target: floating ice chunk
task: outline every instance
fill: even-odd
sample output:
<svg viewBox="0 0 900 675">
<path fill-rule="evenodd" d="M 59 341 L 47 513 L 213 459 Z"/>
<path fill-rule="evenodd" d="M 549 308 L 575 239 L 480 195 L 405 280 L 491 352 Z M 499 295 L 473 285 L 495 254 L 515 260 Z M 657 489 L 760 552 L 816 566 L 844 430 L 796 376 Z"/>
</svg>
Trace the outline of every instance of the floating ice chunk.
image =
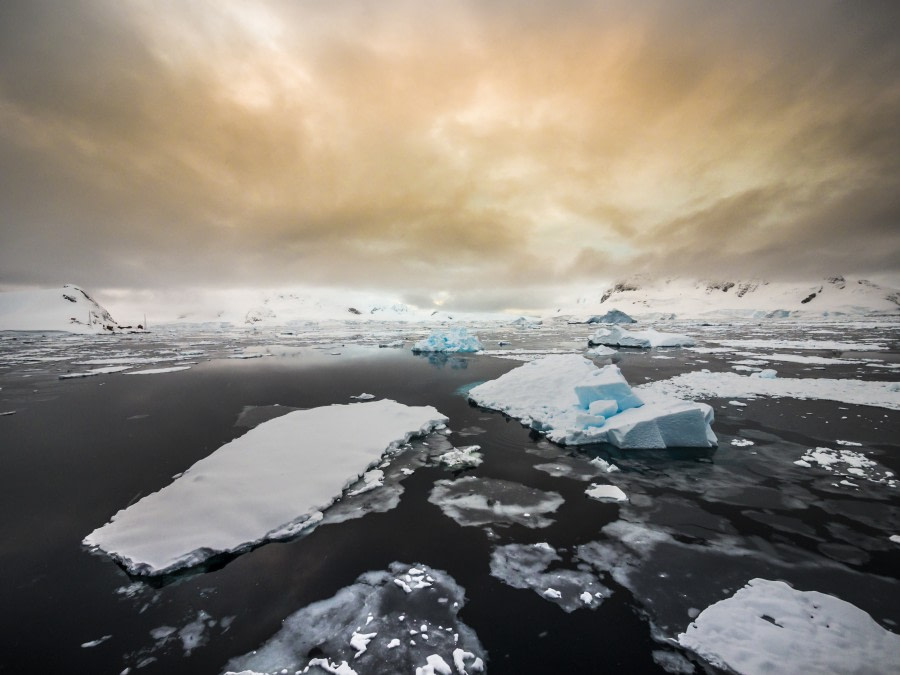
<svg viewBox="0 0 900 675">
<path fill-rule="evenodd" d="M 712 408 L 707 405 L 657 395 L 651 404 L 643 405 L 624 379 L 616 365 L 609 365 L 598 369 L 592 362 L 577 355 L 550 355 L 517 368 L 496 379 L 472 388 L 468 394 L 470 400 L 481 406 L 498 410 L 519 419 L 557 443 L 574 444 L 607 442 L 622 448 L 714 447 L 716 439 L 710 427 L 713 417 Z M 601 422 L 581 416 L 593 402 L 614 400 L 619 411 Z M 595 410 L 610 404 L 602 403 Z"/>
<path fill-rule="evenodd" d="M 67 373 L 59 375 L 59 380 L 82 378 L 96 376 L 121 372 L 129 369 L 133 366 L 127 365 L 120 365 L 118 366 L 109 366 L 91 369 L 87 371 Z"/>
<path fill-rule="evenodd" d="M 842 476 L 847 476 L 866 479 L 870 482 L 884 484 L 890 487 L 898 487 L 898 482 L 894 477 L 893 472 L 885 470 L 876 462 L 862 453 L 851 450 L 843 449 L 832 450 L 826 447 L 819 447 L 806 451 L 800 459 L 793 461 L 796 465 L 810 468 L 814 464 L 830 472 Z M 842 484 L 857 487 L 851 483 L 842 481 Z"/>
<path fill-rule="evenodd" d="M 135 574 L 161 574 L 199 563 L 217 553 L 240 551 L 266 540 L 295 534 L 332 502 L 386 452 L 445 423 L 447 419 L 431 407 L 410 407 L 388 400 L 295 411 L 262 424 L 196 463 L 170 485 L 116 514 L 109 523 L 88 535 L 83 542 L 106 552 Z"/>
<path fill-rule="evenodd" d="M 597 467 L 603 471 L 609 473 L 619 471 L 619 468 L 615 465 L 599 457 L 594 457 L 589 463 Z"/>
<path fill-rule="evenodd" d="M 900 656 L 900 637 L 879 626 L 866 612 L 836 597 L 813 591 L 798 591 L 783 582 L 756 578 L 730 597 L 706 608 L 677 640 L 681 645 L 694 651 L 715 666 L 748 675 L 759 673 L 894 673 Z"/>
<path fill-rule="evenodd" d="M 584 607 L 594 609 L 600 605 L 603 599 L 610 596 L 611 591 L 601 584 L 595 575 L 588 571 L 559 568 L 549 569 L 552 563 L 562 561 L 555 549 L 544 542 L 536 544 L 512 544 L 496 547 L 492 553 L 490 567 L 492 576 L 515 588 L 532 590 L 543 598 L 555 603 L 568 613 Z"/>
<path fill-rule="evenodd" d="M 82 648 L 92 648 L 98 646 L 103 643 L 110 639 L 111 639 L 112 635 L 107 634 L 97 639 L 80 644 Z"/>
<path fill-rule="evenodd" d="M 610 346 L 646 348 L 665 347 L 692 347 L 695 343 L 694 339 L 686 335 L 660 332 L 652 328 L 644 331 L 628 331 L 618 326 L 613 326 L 609 328 L 602 328 L 589 338 L 588 342 L 589 346 L 601 345 Z"/>
<path fill-rule="evenodd" d="M 355 583 L 340 590 L 331 598 L 308 605 L 285 619 L 279 632 L 259 648 L 228 663 L 228 672 L 291 673 L 323 670 L 339 673 L 360 672 L 409 673 L 415 663 L 434 667 L 434 672 L 454 672 L 448 664 L 453 663 L 459 673 L 483 672 L 485 651 L 471 628 L 459 621 L 457 614 L 465 603 L 464 590 L 445 572 L 421 565 L 416 567 L 394 562 L 389 570 L 368 572 L 358 577 Z M 417 626 L 440 626 L 446 628 L 429 632 L 427 641 L 384 637 L 406 635 L 405 618 Z M 394 578 L 431 578 L 429 585 L 406 593 L 393 583 Z M 372 616 L 364 635 L 357 629 Z"/>
<path fill-rule="evenodd" d="M 737 447 L 746 447 L 753 446 L 754 442 L 747 439 L 736 438 L 731 440 L 731 445 Z"/>
<path fill-rule="evenodd" d="M 473 445 L 454 449 L 438 456 L 438 461 L 446 465 L 448 468 L 455 469 L 467 468 L 479 466 L 483 461 L 483 457 L 482 453 L 478 452 L 482 447 L 478 445 Z"/>
<path fill-rule="evenodd" d="M 430 502 L 440 507 L 444 514 L 464 526 L 478 526 L 490 523 L 502 523 L 517 524 L 533 528 L 548 527 L 553 521 L 545 515 L 556 511 L 563 502 L 563 498 L 557 492 L 547 492 L 510 481 L 469 476 L 452 481 L 446 480 L 436 482 L 428 498 Z"/>
<path fill-rule="evenodd" d="M 588 497 L 601 501 L 627 501 L 627 495 L 618 487 L 614 485 L 606 485 L 592 484 L 585 492 Z"/>
<path fill-rule="evenodd" d="M 467 330 L 462 327 L 452 327 L 447 332 L 435 331 L 428 337 L 415 343 L 411 349 L 415 353 L 450 352 L 454 353 L 483 351 L 484 347 L 475 335 L 469 335 Z"/>
<path fill-rule="evenodd" d="M 894 543 L 900 544 L 900 535 L 891 535 L 889 538 L 890 541 Z"/>
<path fill-rule="evenodd" d="M 773 369 L 764 369 L 764 370 L 751 374 L 750 377 L 764 379 L 775 379 L 777 376 L 777 371 Z"/>
<path fill-rule="evenodd" d="M 188 365 L 184 365 L 180 366 L 176 366 L 141 370 L 124 373 L 127 375 L 141 375 L 162 374 L 182 371 L 192 368 Z"/>
<path fill-rule="evenodd" d="M 861 443 L 843 440 L 837 440 L 834 442 L 838 445 L 846 446 L 861 447 L 862 445 Z"/>
<path fill-rule="evenodd" d="M 362 393 L 358 395 L 350 396 L 351 399 L 362 400 L 370 400 L 375 398 L 375 395 L 367 393 Z"/>
</svg>

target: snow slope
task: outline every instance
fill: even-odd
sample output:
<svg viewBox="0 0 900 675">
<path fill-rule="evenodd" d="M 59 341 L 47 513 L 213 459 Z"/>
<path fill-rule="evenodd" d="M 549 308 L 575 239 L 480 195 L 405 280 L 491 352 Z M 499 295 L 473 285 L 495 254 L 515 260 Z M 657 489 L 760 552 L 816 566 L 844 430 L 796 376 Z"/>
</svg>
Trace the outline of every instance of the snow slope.
<svg viewBox="0 0 900 675">
<path fill-rule="evenodd" d="M 674 316 L 680 318 L 711 316 L 762 318 L 766 316 L 808 316 L 900 314 L 900 290 L 879 285 L 867 280 L 832 276 L 815 283 L 770 282 L 762 280 L 748 280 L 716 281 L 675 278 L 656 280 L 640 277 L 616 283 L 601 291 L 585 295 L 560 311 L 578 316 L 599 314 L 614 308 L 635 316 Z"/>
<path fill-rule="evenodd" d="M 88 334 L 120 331 L 120 327 L 105 308 L 100 305 L 82 289 L 69 283 L 60 288 L 9 292 L 0 293 L 0 330 L 29 331 L 62 331 Z"/>
</svg>

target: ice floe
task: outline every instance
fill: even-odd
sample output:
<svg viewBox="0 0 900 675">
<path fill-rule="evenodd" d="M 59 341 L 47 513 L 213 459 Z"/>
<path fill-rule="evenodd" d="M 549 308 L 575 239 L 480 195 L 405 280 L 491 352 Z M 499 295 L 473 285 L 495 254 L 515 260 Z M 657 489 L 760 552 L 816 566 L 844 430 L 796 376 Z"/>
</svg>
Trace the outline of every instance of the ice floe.
<svg viewBox="0 0 900 675">
<path fill-rule="evenodd" d="M 438 456 L 438 461 L 452 469 L 459 469 L 479 466 L 483 461 L 483 457 L 482 453 L 478 452 L 482 447 L 478 445 L 473 445 L 460 448 L 456 448 Z"/>
<path fill-rule="evenodd" d="M 285 619 L 280 631 L 259 648 L 228 663 L 227 673 L 289 673 L 323 671 L 348 675 L 352 673 L 454 673 L 458 675 L 472 675 L 485 671 L 486 653 L 473 630 L 459 620 L 457 614 L 465 603 L 465 591 L 445 572 L 422 565 L 412 566 L 395 561 L 387 571 L 372 571 L 362 574 L 354 584 L 341 589 L 332 597 L 304 607 Z"/>
<path fill-rule="evenodd" d="M 814 340 L 751 339 L 726 339 L 724 340 L 715 340 L 716 343 L 727 347 L 750 349 L 785 349 L 808 350 L 847 351 L 879 351 L 888 349 L 887 345 L 881 343 L 849 342 Z"/>
<path fill-rule="evenodd" d="M 183 365 L 179 366 L 176 366 L 141 370 L 124 373 L 127 375 L 141 375 L 162 374 L 182 371 L 190 369 L 191 365 Z"/>
<path fill-rule="evenodd" d="M 522 525 L 533 528 L 548 527 L 553 521 L 545 515 L 555 512 L 564 501 L 557 492 L 547 492 L 518 483 L 504 480 L 469 476 L 452 481 L 448 480 L 436 481 L 428 499 L 440 508 L 444 513 L 462 526 L 477 526 L 493 523 Z"/>
<path fill-rule="evenodd" d="M 862 479 L 875 483 L 885 484 L 891 487 L 898 487 L 898 482 L 893 472 L 884 469 L 876 462 L 860 452 L 844 449 L 832 449 L 825 447 L 818 447 L 806 451 L 802 457 L 793 463 L 799 466 L 809 468 L 814 464 L 832 473 L 851 479 Z"/>
<path fill-rule="evenodd" d="M 728 372 L 717 372 L 693 371 L 664 380 L 638 385 L 635 389 L 640 396 L 645 397 L 658 395 L 688 398 L 744 398 L 760 396 L 781 397 L 804 399 L 822 399 L 860 405 L 868 405 L 900 410 L 900 388 L 896 382 L 822 378 L 755 378 Z"/>
<path fill-rule="evenodd" d="M 348 487 L 390 450 L 445 423 L 447 419 L 431 406 L 414 407 L 387 400 L 298 410 L 261 424 L 198 462 L 168 486 L 116 514 L 111 521 L 85 537 L 84 544 L 104 550 L 133 573 L 160 574 L 200 563 L 217 553 L 236 552 L 268 539 L 291 536 L 322 516 L 320 511 L 330 505 Z"/>
<path fill-rule="evenodd" d="M 681 645 L 697 653 L 715 666 L 746 675 L 769 673 L 893 673 L 900 661 L 900 636 L 881 627 L 865 612 L 853 605 L 833 596 L 814 591 L 797 591 L 784 582 L 755 578 L 729 598 L 718 602 L 705 609 L 677 639 Z"/>
<path fill-rule="evenodd" d="M 445 331 L 435 331 L 428 337 L 415 343 L 412 348 L 413 353 L 471 353 L 481 351 L 485 349 L 476 335 L 470 335 L 465 327 L 457 326 Z"/>
<path fill-rule="evenodd" d="M 656 348 L 661 347 L 689 347 L 695 344 L 694 339 L 686 335 L 660 332 L 651 328 L 644 331 L 628 331 L 618 326 L 614 326 L 607 328 L 601 328 L 588 339 L 589 346 L 602 345 L 616 347 Z"/>
<path fill-rule="evenodd" d="M 714 447 L 717 440 L 710 427 L 713 417 L 712 408 L 705 404 L 658 396 L 649 405 L 636 395 L 615 364 L 598 368 L 590 361 L 578 355 L 551 355 L 516 368 L 500 377 L 472 388 L 468 394 L 470 400 L 483 407 L 499 410 L 544 434 L 552 441 L 565 444 L 608 443 L 623 448 Z"/>
<path fill-rule="evenodd" d="M 568 613 L 583 607 L 594 609 L 600 605 L 604 599 L 611 595 L 611 591 L 600 583 L 596 576 L 589 571 L 560 568 L 549 569 L 553 563 L 562 560 L 555 549 L 546 542 L 534 544 L 512 544 L 496 547 L 491 554 L 490 569 L 491 575 L 515 588 L 532 590 L 545 599 L 555 603 Z"/>
<path fill-rule="evenodd" d="M 600 501 L 625 501 L 629 498 L 618 486 L 607 484 L 593 484 L 585 490 L 585 494 L 591 498 Z"/>
</svg>

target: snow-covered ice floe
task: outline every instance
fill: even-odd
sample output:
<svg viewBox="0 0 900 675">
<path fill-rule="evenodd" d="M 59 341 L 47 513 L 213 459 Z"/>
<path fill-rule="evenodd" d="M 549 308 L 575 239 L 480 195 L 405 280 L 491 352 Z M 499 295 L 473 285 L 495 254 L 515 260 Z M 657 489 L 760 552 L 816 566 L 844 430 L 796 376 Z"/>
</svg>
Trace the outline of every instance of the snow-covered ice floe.
<svg viewBox="0 0 900 675">
<path fill-rule="evenodd" d="M 415 343 L 412 348 L 413 353 L 471 353 L 482 351 L 484 347 L 476 335 L 470 335 L 465 327 L 453 327 L 446 331 L 435 331 L 428 337 Z"/>
<path fill-rule="evenodd" d="M 414 407 L 387 400 L 298 410 L 264 423 L 223 446 L 187 470 L 170 485 L 123 510 L 84 539 L 84 544 L 103 550 L 133 573 L 153 575 L 165 573 L 200 563 L 214 555 L 241 551 L 266 540 L 291 536 L 322 518 L 321 510 L 327 508 L 348 487 L 389 452 L 414 437 L 444 425 L 448 420 L 431 406 Z"/>
<path fill-rule="evenodd" d="M 355 583 L 340 590 L 331 598 L 311 604 L 286 618 L 280 631 L 259 648 L 228 663 L 226 673 L 274 673 L 323 672 L 345 675 L 371 673 L 434 673 L 468 675 L 484 672 L 486 653 L 474 631 L 458 619 L 458 612 L 465 603 L 465 591 L 448 573 L 422 565 L 411 565 L 393 562 L 388 571 L 372 571 L 362 574 Z"/>
<path fill-rule="evenodd" d="M 853 605 L 833 596 L 813 591 L 798 591 L 783 582 L 756 578 L 751 581 L 731 597 L 716 603 L 704 610 L 678 639 L 681 645 L 697 653 L 715 666 L 746 675 L 769 673 L 894 673 L 900 661 L 900 636 L 882 628 L 865 612 Z"/>
<path fill-rule="evenodd" d="M 713 409 L 705 404 L 658 396 L 650 403 L 646 403 L 634 393 L 616 365 L 599 368 L 590 361 L 578 355 L 551 355 L 519 367 L 494 380 L 482 384 L 468 391 L 469 399 L 480 406 L 501 411 L 544 434 L 552 441 L 569 445 L 605 442 L 621 448 L 715 447 L 717 440 L 710 426 L 713 419 Z"/>
<path fill-rule="evenodd" d="M 784 397 L 803 399 L 822 399 L 860 405 L 868 405 L 900 410 L 900 383 L 895 382 L 848 379 L 808 378 L 755 378 L 727 372 L 715 372 L 693 371 L 676 376 L 670 379 L 640 385 L 636 388 L 641 396 L 674 396 L 696 398 L 743 398 L 759 396 Z"/>
<path fill-rule="evenodd" d="M 686 335 L 660 332 L 651 328 L 644 331 L 629 331 L 617 326 L 602 328 L 589 338 L 588 342 L 589 346 L 602 345 L 614 347 L 629 347 L 644 348 L 667 347 L 689 347 L 695 344 L 694 339 Z"/>
</svg>

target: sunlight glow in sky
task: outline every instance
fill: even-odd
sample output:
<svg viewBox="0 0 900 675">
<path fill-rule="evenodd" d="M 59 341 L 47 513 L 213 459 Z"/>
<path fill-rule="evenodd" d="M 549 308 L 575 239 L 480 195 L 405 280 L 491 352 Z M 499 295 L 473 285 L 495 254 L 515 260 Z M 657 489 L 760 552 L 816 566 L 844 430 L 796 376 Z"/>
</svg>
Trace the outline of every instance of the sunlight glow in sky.
<svg viewBox="0 0 900 675">
<path fill-rule="evenodd" d="M 0 11 L 0 288 L 73 282 L 94 288 L 242 288 L 306 284 L 388 290 L 409 297 L 440 297 L 444 304 L 479 291 L 484 307 L 500 307 L 555 283 L 603 283 L 636 272 L 721 277 L 813 278 L 831 274 L 894 274 L 900 257 L 900 3 L 890 2 L 551 1 L 499 2 L 257 0 L 81 1 L 7 0 Z"/>
</svg>

